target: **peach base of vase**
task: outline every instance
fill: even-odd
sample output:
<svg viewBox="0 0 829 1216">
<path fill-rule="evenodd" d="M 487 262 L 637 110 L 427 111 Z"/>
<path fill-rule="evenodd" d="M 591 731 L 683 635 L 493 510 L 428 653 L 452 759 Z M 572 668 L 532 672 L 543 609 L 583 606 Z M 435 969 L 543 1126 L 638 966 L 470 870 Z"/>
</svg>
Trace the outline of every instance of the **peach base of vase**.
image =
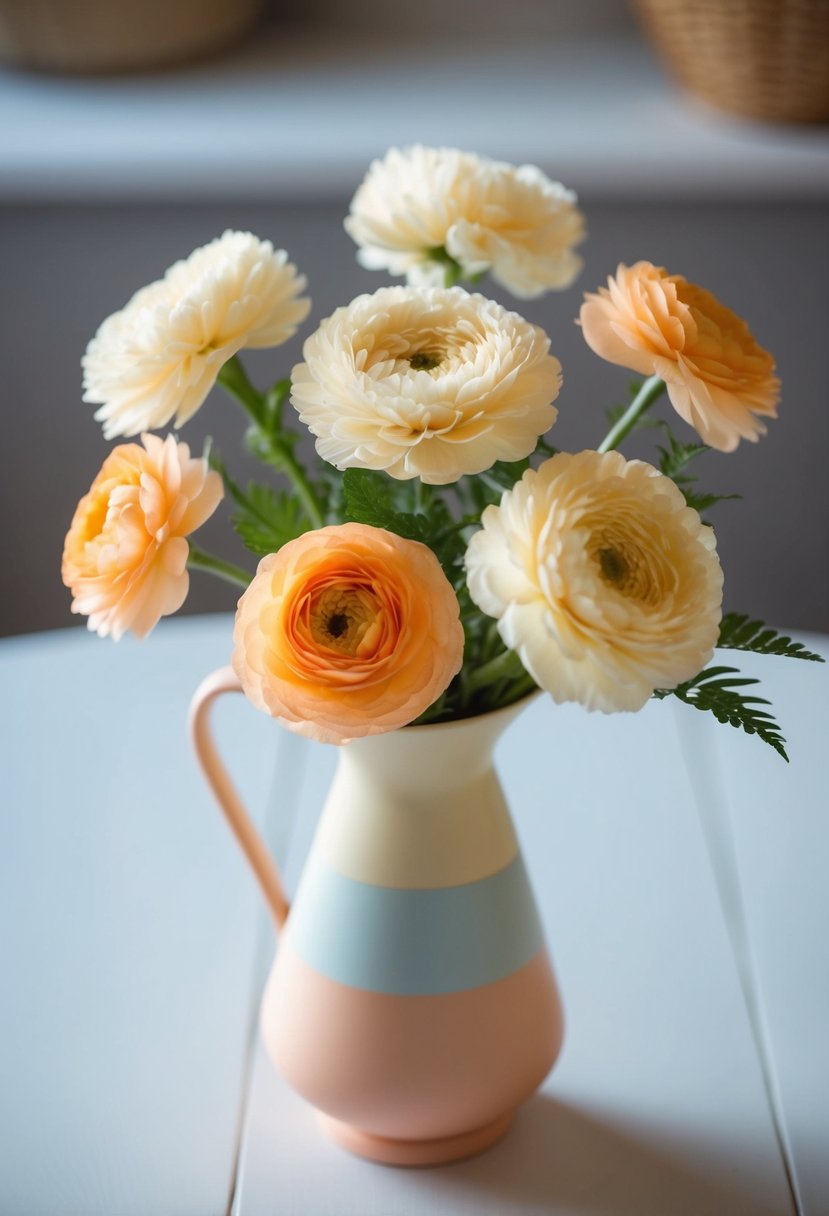
<svg viewBox="0 0 829 1216">
<path fill-rule="evenodd" d="M 323 1131 L 333 1141 L 353 1154 L 380 1164 L 402 1167 L 427 1167 L 452 1163 L 480 1154 L 492 1146 L 506 1134 L 512 1123 L 513 1111 L 482 1127 L 452 1136 L 423 1140 L 395 1140 L 363 1131 L 319 1112 L 318 1121 Z"/>
</svg>

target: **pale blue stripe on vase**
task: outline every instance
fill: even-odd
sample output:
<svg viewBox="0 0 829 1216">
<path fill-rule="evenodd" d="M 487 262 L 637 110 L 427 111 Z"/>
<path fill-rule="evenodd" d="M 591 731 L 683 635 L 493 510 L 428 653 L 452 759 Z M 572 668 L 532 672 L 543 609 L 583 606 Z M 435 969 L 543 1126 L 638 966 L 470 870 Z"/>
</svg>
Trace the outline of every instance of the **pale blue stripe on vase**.
<svg viewBox="0 0 829 1216">
<path fill-rule="evenodd" d="M 519 854 L 506 868 L 478 882 L 435 889 L 403 889 L 375 886 L 341 875 L 319 860 L 310 861 L 285 928 L 293 948 L 308 965 L 328 978 L 356 988 L 395 995 L 423 995 L 457 992 L 496 982 L 527 964 L 543 945 L 543 934 L 523 862 Z"/>
</svg>

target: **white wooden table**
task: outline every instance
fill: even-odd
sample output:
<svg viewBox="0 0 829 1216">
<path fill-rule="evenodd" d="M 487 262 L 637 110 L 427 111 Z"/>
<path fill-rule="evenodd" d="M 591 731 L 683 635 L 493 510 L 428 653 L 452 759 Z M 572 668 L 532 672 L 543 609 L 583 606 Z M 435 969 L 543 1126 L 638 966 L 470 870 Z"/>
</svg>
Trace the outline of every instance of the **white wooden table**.
<svg viewBox="0 0 829 1216">
<path fill-rule="evenodd" d="M 353 1159 L 318 1135 L 312 1112 L 274 1075 L 254 1029 L 258 997 L 273 945 L 257 892 L 185 748 L 184 716 L 191 691 L 205 672 L 228 660 L 230 620 L 220 617 L 165 622 L 147 643 L 113 646 L 75 630 L 0 643 L 2 799 L 0 818 L 0 1213 L 4 1216 L 221 1216 L 353 1216 L 475 1213 L 760 1216 L 829 1213 L 829 887 L 829 805 L 824 760 L 829 668 L 739 655 L 735 664 L 762 678 L 789 739 L 790 768 L 761 744 L 671 703 L 650 704 L 641 715 L 604 718 L 540 701 L 529 709 L 500 746 L 499 762 L 540 904 L 565 1001 L 568 1026 L 564 1053 L 542 1092 L 524 1108 L 507 1138 L 486 1156 L 442 1169 L 394 1171 Z M 218 709 L 217 726 L 247 800 L 294 885 L 336 756 L 284 733 L 238 697 Z"/>
</svg>

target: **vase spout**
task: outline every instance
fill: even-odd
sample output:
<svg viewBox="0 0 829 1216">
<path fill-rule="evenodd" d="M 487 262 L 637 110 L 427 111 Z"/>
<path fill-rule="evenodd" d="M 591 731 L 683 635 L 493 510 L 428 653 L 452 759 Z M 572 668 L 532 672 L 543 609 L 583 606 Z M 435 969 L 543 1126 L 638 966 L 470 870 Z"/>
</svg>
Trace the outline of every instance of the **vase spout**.
<svg viewBox="0 0 829 1216">
<path fill-rule="evenodd" d="M 513 706 L 495 713 L 440 725 L 411 727 L 384 735 L 357 740 L 342 748 L 335 779 L 319 825 L 315 852 L 338 872 L 360 882 L 414 889 L 452 886 L 475 881 L 501 870 L 518 854 L 518 843 L 503 791 L 493 764 L 493 751 L 498 738 L 524 706 Z"/>
<path fill-rule="evenodd" d="M 382 781 L 386 786 L 403 790 L 412 789 L 444 791 L 464 784 L 491 770 L 494 750 L 499 738 L 526 706 L 528 700 L 523 700 L 501 710 L 452 722 L 409 727 L 389 733 L 354 740 L 342 749 L 343 760 L 362 769 L 370 769 L 374 780 Z"/>
</svg>

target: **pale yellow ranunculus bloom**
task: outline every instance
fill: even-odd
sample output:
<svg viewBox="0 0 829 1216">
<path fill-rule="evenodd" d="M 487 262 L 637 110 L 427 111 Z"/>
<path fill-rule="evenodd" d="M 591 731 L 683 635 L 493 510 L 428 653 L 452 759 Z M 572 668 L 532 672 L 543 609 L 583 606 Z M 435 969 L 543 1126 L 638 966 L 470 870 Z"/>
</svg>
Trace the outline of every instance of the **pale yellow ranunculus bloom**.
<svg viewBox="0 0 829 1216">
<path fill-rule="evenodd" d="M 482 515 L 482 529 L 471 537 L 466 559 L 469 593 L 482 611 L 496 618 L 503 643 L 516 652 L 536 682 L 558 702 L 574 701 L 603 712 L 640 710 L 655 689 L 670 689 L 697 674 L 712 656 L 719 628 L 723 579 L 712 529 L 703 525 L 673 482 L 643 461 L 626 461 L 618 452 L 558 454 L 528 474 Z"/>
<path fill-rule="evenodd" d="M 573 248 L 585 238 L 585 219 L 576 206 L 576 195 L 529 164 L 520 167 L 450 148 L 431 148 L 418 145 L 403 149 L 391 148 L 382 160 L 375 161 L 353 199 L 344 227 L 359 247 L 358 260 L 369 269 L 384 269 L 394 275 L 405 274 L 411 286 L 442 286 L 445 267 L 433 256 L 444 249 L 460 266 L 465 278 L 489 271 L 495 281 L 520 298 L 534 298 L 549 290 L 569 287 L 583 265 Z"/>
<path fill-rule="evenodd" d="M 338 468 L 360 467 L 384 471 L 396 479 L 418 478 L 439 486 L 487 469 L 498 460 L 513 461 L 527 457 L 558 416 L 553 402 L 561 384 L 561 365 L 549 352 L 549 340 L 542 330 L 491 301 L 459 289 L 424 289 L 392 287 L 359 297 L 330 316 L 303 345 L 304 361 L 292 371 L 292 401 L 301 419 L 316 437 L 318 454 Z"/>
<path fill-rule="evenodd" d="M 141 289 L 124 308 L 105 319 L 83 356 L 84 401 L 100 405 L 94 417 L 103 422 L 105 438 L 161 428 L 174 419 L 179 428 L 202 406 L 223 365 L 241 349 L 272 347 L 288 341 L 310 310 L 310 301 L 300 295 L 307 283 L 284 253 L 249 233 L 229 231 L 168 269 L 164 278 Z"/>
</svg>

